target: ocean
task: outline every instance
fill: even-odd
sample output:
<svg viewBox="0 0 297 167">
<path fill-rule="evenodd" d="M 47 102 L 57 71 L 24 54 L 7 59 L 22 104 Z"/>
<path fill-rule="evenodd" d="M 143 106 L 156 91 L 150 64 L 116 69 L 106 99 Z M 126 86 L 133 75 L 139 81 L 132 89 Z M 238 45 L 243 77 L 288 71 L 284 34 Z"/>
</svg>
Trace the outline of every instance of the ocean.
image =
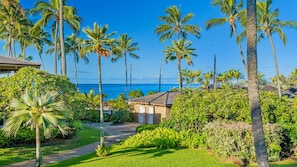
<svg viewBox="0 0 297 167">
<path fill-rule="evenodd" d="M 103 93 L 106 94 L 107 94 L 107 98 L 104 99 L 106 100 L 115 99 L 117 98 L 119 94 L 124 93 L 125 88 L 125 84 L 104 84 L 102 85 Z M 141 90 L 146 96 L 149 91 L 158 91 L 159 89 L 159 84 L 133 84 L 132 86 L 132 90 L 136 90 L 137 89 Z M 94 90 L 96 94 L 99 94 L 99 89 L 98 84 L 78 84 L 78 88 L 81 93 L 87 93 L 92 89 Z M 173 88 L 178 88 L 179 85 L 177 84 L 161 84 L 160 90 L 161 92 L 168 91 Z M 127 92 L 131 91 L 130 90 L 130 85 L 128 85 Z"/>
</svg>

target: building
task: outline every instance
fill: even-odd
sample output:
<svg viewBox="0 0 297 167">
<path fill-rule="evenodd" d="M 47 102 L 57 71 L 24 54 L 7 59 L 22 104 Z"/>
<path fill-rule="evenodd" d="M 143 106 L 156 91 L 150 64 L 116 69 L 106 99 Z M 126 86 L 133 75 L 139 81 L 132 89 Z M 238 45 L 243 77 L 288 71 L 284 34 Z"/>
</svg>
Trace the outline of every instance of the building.
<svg viewBox="0 0 297 167">
<path fill-rule="evenodd" d="M 146 124 L 156 124 L 160 123 L 162 118 L 168 118 L 170 117 L 170 113 L 171 107 L 177 95 L 179 95 L 179 92 L 163 92 L 159 93 L 134 99 L 130 99 L 128 102 L 133 106 L 133 108 L 132 112 L 134 117 L 134 121 L 139 123 Z"/>
<path fill-rule="evenodd" d="M 15 72 L 19 70 L 20 68 L 29 66 L 34 67 L 39 69 L 41 65 L 41 64 L 33 62 L 23 60 L 15 58 L 8 57 L 4 56 L 0 56 L 0 74 L 10 73 L 11 72 Z"/>
</svg>

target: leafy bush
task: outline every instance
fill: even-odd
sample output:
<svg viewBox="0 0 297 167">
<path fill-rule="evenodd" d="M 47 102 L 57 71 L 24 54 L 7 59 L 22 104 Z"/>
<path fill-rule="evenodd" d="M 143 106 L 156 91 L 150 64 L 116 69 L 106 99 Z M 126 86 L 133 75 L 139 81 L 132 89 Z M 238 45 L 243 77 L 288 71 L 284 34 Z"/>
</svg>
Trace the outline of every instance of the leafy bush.
<svg viewBox="0 0 297 167">
<path fill-rule="evenodd" d="M 99 144 L 96 150 L 96 155 L 99 157 L 104 157 L 109 155 L 110 153 L 110 147 L 109 146 L 105 146 L 101 147 Z"/>
<path fill-rule="evenodd" d="M 174 130 L 167 128 L 160 128 L 160 127 L 153 130 L 145 130 L 135 135 L 130 137 L 126 140 L 125 140 L 123 144 L 130 147 L 152 147 L 165 148 L 186 147 L 196 147 L 202 143 L 199 142 L 204 141 L 203 136 L 202 136 L 198 134 L 193 135 L 191 132 L 178 132 Z"/>
<path fill-rule="evenodd" d="M 137 127 L 136 128 L 136 132 L 139 133 L 145 130 L 153 130 L 159 127 L 159 125 L 153 124 L 144 124 L 146 125 L 141 125 Z"/>
<path fill-rule="evenodd" d="M 110 120 L 112 123 L 116 123 L 131 122 L 133 120 L 133 116 L 131 112 L 125 110 L 122 110 L 118 111 L 113 111 L 112 116 L 111 114 Z"/>
<path fill-rule="evenodd" d="M 98 112 L 98 110 L 89 110 L 86 112 L 86 116 L 85 120 L 87 120 L 93 122 L 100 122 L 99 110 Z M 103 113 L 104 122 L 109 122 L 110 120 L 111 115 L 107 113 Z"/>
<path fill-rule="evenodd" d="M 205 134 L 207 146 L 211 148 L 217 155 L 227 157 L 239 157 L 242 161 L 247 163 L 251 161 L 255 161 L 255 152 L 252 131 L 250 125 L 243 123 L 224 123 L 216 121 L 207 124 L 203 130 Z M 281 146 L 283 138 L 284 137 L 282 132 L 281 127 L 275 124 L 268 124 L 264 126 L 266 143 L 268 147 L 269 161 L 277 161 L 281 159 L 281 152 L 284 151 Z"/>
</svg>

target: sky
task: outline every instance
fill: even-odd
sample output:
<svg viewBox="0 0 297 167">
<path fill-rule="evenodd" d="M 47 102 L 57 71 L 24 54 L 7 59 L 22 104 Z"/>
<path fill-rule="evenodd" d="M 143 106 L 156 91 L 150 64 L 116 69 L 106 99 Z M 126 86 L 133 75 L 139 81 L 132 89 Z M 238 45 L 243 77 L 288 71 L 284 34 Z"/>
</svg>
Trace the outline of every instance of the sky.
<svg viewBox="0 0 297 167">
<path fill-rule="evenodd" d="M 77 9 L 79 15 L 82 19 L 81 29 L 88 27 L 92 28 L 95 21 L 100 26 L 109 25 L 109 32 L 118 32 L 113 37 L 117 38 L 121 34 L 126 33 L 137 43 L 140 50 L 135 52 L 141 59 L 135 59 L 128 57 L 129 75 L 130 77 L 130 64 L 132 67 L 132 83 L 158 83 L 159 79 L 160 67 L 162 66 L 161 73 L 162 79 L 162 83 L 177 83 L 178 74 L 177 69 L 177 61 L 171 61 L 167 63 L 163 61 L 165 56 L 164 51 L 167 45 L 171 45 L 171 41 L 160 43 L 159 38 L 154 32 L 154 29 L 163 22 L 158 21 L 158 17 L 166 15 L 165 11 L 167 7 L 175 5 L 180 7 L 183 16 L 187 13 L 192 12 L 196 16 L 188 23 L 197 25 L 202 28 L 201 34 L 201 38 L 198 39 L 190 35 L 187 38 L 193 42 L 192 48 L 196 49 L 197 58 L 192 56 L 193 66 L 188 66 L 183 60 L 182 67 L 191 70 L 200 70 L 204 73 L 213 70 L 213 58 L 215 53 L 217 60 L 217 72 L 221 73 L 231 69 L 237 69 L 245 73 L 241 60 L 238 47 L 233 37 L 230 37 L 230 28 L 229 24 L 214 27 L 207 31 L 205 27 L 205 22 L 210 19 L 224 17 L 219 8 L 211 5 L 211 0 L 145 0 L 141 1 L 131 0 L 68 0 L 66 5 L 73 6 Z M 297 31 L 293 29 L 283 28 L 287 38 L 287 43 L 285 47 L 276 33 L 272 35 L 275 45 L 280 73 L 287 75 L 294 69 L 297 68 L 297 37 L 296 39 Z M 124 60 L 120 59 L 116 63 L 112 63 L 110 58 L 102 58 L 102 83 L 125 83 L 125 77 Z M 258 71 L 265 73 L 267 79 L 275 75 L 275 69 L 271 47 L 268 38 L 261 40 L 258 44 Z M 98 83 L 97 62 L 97 54 L 90 54 L 88 57 L 90 61 L 87 65 L 81 59 L 77 67 L 79 83 Z M 279 20 L 297 20 L 296 10 L 297 0 L 273 0 L 272 9 L 279 8 Z M 72 82 L 74 82 L 73 56 L 67 55 L 67 75 Z M 44 69 L 53 74 L 53 56 L 42 54 L 45 64 Z M 34 57 L 33 62 L 41 62 L 35 48 L 30 46 L 27 50 L 27 54 Z M 37 0 L 21 0 L 21 5 L 25 8 L 32 8 Z M 72 34 L 65 24 L 65 37 Z M 246 40 L 242 44 L 245 57 L 246 55 Z M 7 55 L 7 51 L 1 49 L 0 54 Z M 82 31 L 79 36 L 83 38 L 87 37 Z M 238 24 L 238 32 L 243 31 Z M 33 19 L 38 20 L 37 15 Z"/>
</svg>

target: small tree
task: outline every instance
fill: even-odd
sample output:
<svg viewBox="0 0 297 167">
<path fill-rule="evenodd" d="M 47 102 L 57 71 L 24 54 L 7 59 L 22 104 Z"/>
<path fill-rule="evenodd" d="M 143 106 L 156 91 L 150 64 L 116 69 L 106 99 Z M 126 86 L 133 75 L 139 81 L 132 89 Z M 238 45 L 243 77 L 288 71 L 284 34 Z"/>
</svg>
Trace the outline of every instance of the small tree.
<svg viewBox="0 0 297 167">
<path fill-rule="evenodd" d="M 49 138 L 54 130 L 58 128 L 64 136 L 65 132 L 61 126 L 61 121 L 65 118 L 60 111 L 66 110 L 66 107 L 62 101 L 55 101 L 58 94 L 57 92 L 47 92 L 46 94 L 40 95 L 35 92 L 34 94 L 27 91 L 22 97 L 21 100 L 14 99 L 9 106 L 14 110 L 11 114 L 7 121 L 4 125 L 3 130 L 5 136 L 9 136 L 17 134 L 21 126 L 31 127 L 31 130 L 35 129 L 36 137 L 36 162 L 35 166 L 39 167 L 41 162 L 40 143 L 40 128 L 44 128 L 44 134 L 45 138 Z"/>
</svg>

